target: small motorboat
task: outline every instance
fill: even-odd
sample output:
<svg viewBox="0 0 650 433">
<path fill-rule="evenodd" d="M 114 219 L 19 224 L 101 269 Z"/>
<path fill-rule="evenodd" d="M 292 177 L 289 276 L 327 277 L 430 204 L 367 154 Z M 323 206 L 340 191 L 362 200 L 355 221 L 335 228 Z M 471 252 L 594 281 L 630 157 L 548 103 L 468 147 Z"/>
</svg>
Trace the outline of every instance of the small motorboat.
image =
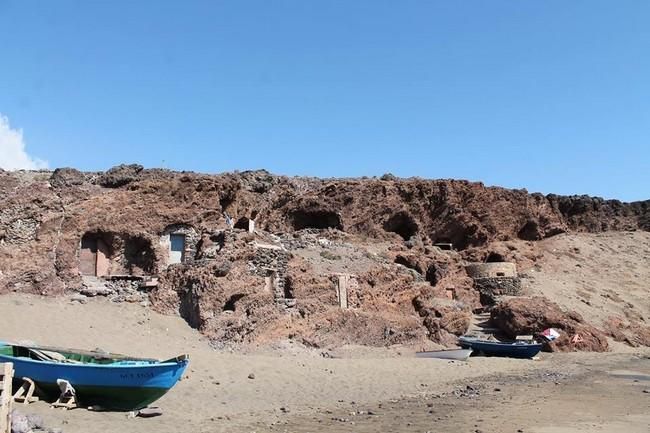
<svg viewBox="0 0 650 433">
<path fill-rule="evenodd" d="M 0 362 L 13 362 L 15 380 L 25 377 L 30 378 L 35 384 L 39 393 L 47 400 L 55 400 L 61 393 L 57 380 L 67 381 L 75 390 L 78 403 L 84 406 L 99 406 L 106 409 L 125 410 L 133 410 L 143 408 L 160 398 L 179 381 L 189 362 L 189 356 L 183 355 L 163 361 L 107 353 L 16 344 L 0 342 Z"/>
<path fill-rule="evenodd" d="M 482 340 L 475 338 L 462 336 L 464 337 L 459 337 L 459 344 L 464 348 L 472 349 L 476 353 L 481 353 L 487 356 L 497 356 L 519 358 L 531 358 L 538 354 L 543 345 L 540 343 L 531 343 L 522 341 L 508 342 Z"/>
<path fill-rule="evenodd" d="M 471 348 L 467 349 L 459 348 L 461 349 L 452 349 L 432 351 L 424 351 L 416 352 L 416 357 L 423 358 L 434 358 L 452 360 L 457 360 L 466 361 L 469 357 L 473 351 Z"/>
</svg>

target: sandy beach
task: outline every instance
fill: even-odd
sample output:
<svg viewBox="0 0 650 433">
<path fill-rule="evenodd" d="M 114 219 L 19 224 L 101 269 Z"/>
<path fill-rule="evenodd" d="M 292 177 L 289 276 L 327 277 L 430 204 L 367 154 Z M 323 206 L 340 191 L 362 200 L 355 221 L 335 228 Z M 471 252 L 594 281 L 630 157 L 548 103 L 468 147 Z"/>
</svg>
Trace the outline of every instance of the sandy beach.
<svg viewBox="0 0 650 433">
<path fill-rule="evenodd" d="M 539 360 L 520 360 L 501 358 L 471 358 L 468 363 L 414 358 L 412 349 L 375 349 L 347 347 L 327 352 L 296 347 L 291 343 L 234 353 L 215 350 L 179 317 L 159 315 L 137 304 L 115 304 L 98 298 L 82 305 L 65 298 L 47 298 L 13 294 L 0 297 L 0 315 L 3 319 L 0 338 L 6 340 L 20 339 L 62 346 L 93 349 L 97 347 L 114 352 L 162 358 L 188 352 L 191 362 L 185 378 L 157 403 L 163 410 L 163 416 L 150 419 L 129 419 L 128 413 L 54 410 L 42 401 L 19 409 L 27 412 L 41 414 L 49 427 L 58 427 L 69 433 L 94 431 L 111 432 L 155 432 L 297 431 L 518 431 L 589 431 L 595 425 L 602 431 L 648 431 L 650 395 L 643 393 L 643 386 L 650 387 L 644 375 L 650 374 L 650 361 L 646 351 L 616 345 L 617 352 L 605 354 L 542 354 Z M 638 372 L 643 381 L 611 376 L 607 372 L 622 369 Z M 468 399 L 457 396 L 468 384 L 481 394 Z M 589 400 L 575 399 L 576 395 L 589 396 Z M 562 430 L 568 423 L 573 430 Z"/>
</svg>

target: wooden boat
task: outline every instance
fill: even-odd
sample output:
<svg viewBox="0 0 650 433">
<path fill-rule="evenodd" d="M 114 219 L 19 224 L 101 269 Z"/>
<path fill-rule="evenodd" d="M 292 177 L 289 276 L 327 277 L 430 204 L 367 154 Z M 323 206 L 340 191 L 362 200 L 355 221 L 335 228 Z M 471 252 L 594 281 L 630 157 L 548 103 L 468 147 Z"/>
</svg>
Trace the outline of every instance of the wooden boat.
<svg viewBox="0 0 650 433">
<path fill-rule="evenodd" d="M 472 348 L 464 349 L 453 349 L 433 351 L 426 351 L 416 352 L 416 357 L 423 358 L 433 358 L 453 360 L 457 360 L 466 361 L 472 353 Z"/>
<path fill-rule="evenodd" d="M 106 409 L 133 410 L 145 407 L 158 399 L 176 384 L 181 377 L 189 362 L 189 356 L 183 355 L 164 361 L 131 357 L 122 355 L 76 350 L 14 344 L 0 342 L 0 362 L 12 362 L 14 366 L 14 377 L 18 380 L 23 377 L 28 377 L 34 381 L 40 393 L 45 399 L 54 400 L 61 394 L 56 379 L 67 380 L 75 390 L 79 404 L 85 406 L 99 406 Z"/>
<path fill-rule="evenodd" d="M 476 352 L 480 352 L 487 356 L 498 356 L 520 358 L 533 358 L 541 349 L 543 344 L 537 343 L 529 343 L 521 341 L 511 342 L 490 341 L 467 337 L 459 337 L 459 343 L 461 347 L 473 349 Z"/>
</svg>

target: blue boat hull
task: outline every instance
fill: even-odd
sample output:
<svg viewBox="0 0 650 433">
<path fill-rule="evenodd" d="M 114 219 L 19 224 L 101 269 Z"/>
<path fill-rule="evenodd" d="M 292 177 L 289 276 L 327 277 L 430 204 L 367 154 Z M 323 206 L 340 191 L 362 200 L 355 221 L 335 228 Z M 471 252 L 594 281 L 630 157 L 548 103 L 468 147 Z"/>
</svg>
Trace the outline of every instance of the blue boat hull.
<svg viewBox="0 0 650 433">
<path fill-rule="evenodd" d="M 458 341 L 462 348 L 470 348 L 477 352 L 481 352 L 485 355 L 490 356 L 497 356 L 519 358 L 532 358 L 540 352 L 542 345 L 537 343 L 529 344 L 505 343 L 471 339 L 461 337 Z"/>
<path fill-rule="evenodd" d="M 139 409 L 146 406 L 159 398 L 179 381 L 188 363 L 187 359 L 174 362 L 155 363 L 151 362 L 127 362 L 103 365 L 97 364 L 72 364 L 33 360 L 28 358 L 0 355 L 0 362 L 10 362 L 14 364 L 15 379 L 19 380 L 23 377 L 28 377 L 34 381 L 43 395 L 49 399 L 56 399 L 60 393 L 56 379 L 66 379 L 75 389 L 79 403 L 85 406 L 101 406 L 108 409 L 129 410 Z"/>
</svg>

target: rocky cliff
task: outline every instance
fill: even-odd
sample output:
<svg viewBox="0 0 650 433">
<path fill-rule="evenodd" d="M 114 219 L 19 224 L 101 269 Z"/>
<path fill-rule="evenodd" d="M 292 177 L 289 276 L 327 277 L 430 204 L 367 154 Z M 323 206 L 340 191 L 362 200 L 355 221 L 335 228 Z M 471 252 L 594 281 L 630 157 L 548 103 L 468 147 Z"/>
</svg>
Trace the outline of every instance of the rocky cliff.
<svg viewBox="0 0 650 433">
<path fill-rule="evenodd" d="M 629 203 L 584 196 L 543 195 L 456 180 L 398 179 L 389 175 L 359 179 L 322 179 L 276 176 L 263 171 L 210 175 L 143 168 L 136 165 L 121 165 L 106 172 L 88 173 L 69 168 L 34 172 L 0 172 L 0 292 L 16 291 L 55 295 L 78 291 L 84 287 L 83 273 L 124 278 L 158 277 L 147 289 L 153 309 L 178 314 L 220 344 L 262 342 L 291 337 L 313 346 L 353 343 L 377 345 L 431 341 L 446 343 L 467 329 L 471 311 L 480 306 L 480 298 L 463 266 L 469 261 L 511 260 L 526 268 L 536 261 L 534 242 L 568 231 L 650 230 L 650 201 Z M 178 263 L 170 261 L 170 236 L 182 236 L 184 244 Z M 88 253 L 94 261 L 88 268 Z M 450 243 L 454 250 L 442 249 Z"/>
</svg>

